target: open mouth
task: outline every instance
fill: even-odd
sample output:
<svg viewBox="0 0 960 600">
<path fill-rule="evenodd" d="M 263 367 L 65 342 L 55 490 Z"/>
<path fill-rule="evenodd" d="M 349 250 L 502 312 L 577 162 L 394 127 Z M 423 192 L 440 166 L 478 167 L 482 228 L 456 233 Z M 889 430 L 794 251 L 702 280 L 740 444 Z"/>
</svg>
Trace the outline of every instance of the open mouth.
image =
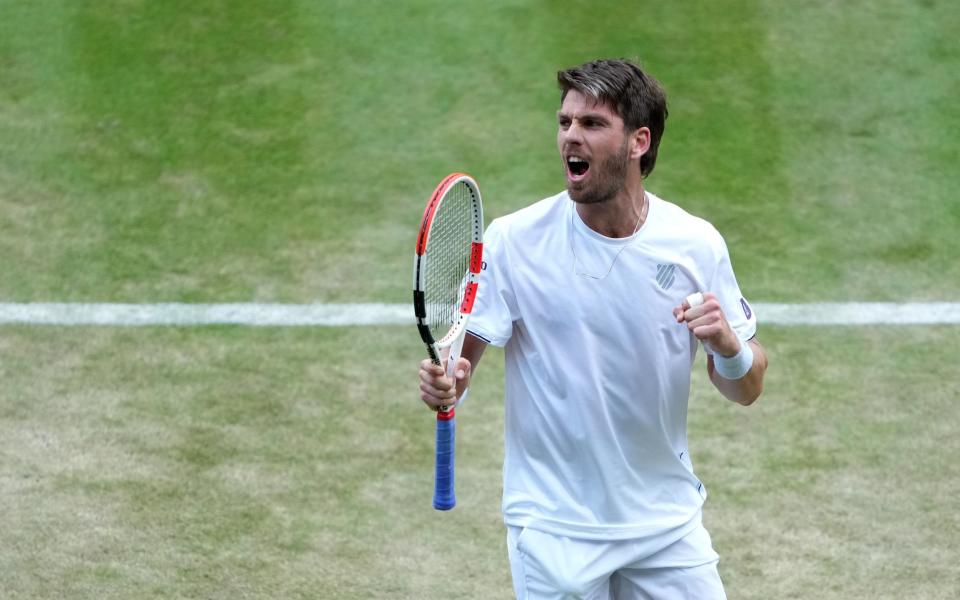
<svg viewBox="0 0 960 600">
<path fill-rule="evenodd" d="M 589 169 L 589 162 L 579 156 L 571 155 L 566 158 L 567 169 L 571 179 L 575 181 L 582 179 L 585 176 Z"/>
</svg>

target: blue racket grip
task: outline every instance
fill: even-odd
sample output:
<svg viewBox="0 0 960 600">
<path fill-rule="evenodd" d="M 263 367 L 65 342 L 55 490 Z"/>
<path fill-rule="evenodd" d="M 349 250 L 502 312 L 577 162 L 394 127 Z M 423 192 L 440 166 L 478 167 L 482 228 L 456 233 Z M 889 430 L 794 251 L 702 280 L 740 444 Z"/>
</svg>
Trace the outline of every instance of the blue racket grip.
<svg viewBox="0 0 960 600">
<path fill-rule="evenodd" d="M 451 510 L 456 504 L 454 487 L 455 439 L 455 418 L 453 406 L 447 412 L 438 412 L 436 424 L 436 450 L 435 489 L 433 501 L 433 507 L 438 510 Z"/>
</svg>

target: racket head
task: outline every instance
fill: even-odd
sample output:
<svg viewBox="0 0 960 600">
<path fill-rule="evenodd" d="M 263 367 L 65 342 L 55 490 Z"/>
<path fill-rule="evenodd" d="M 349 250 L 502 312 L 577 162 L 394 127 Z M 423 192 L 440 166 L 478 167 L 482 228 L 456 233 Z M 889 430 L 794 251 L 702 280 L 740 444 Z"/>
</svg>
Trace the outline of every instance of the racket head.
<svg viewBox="0 0 960 600">
<path fill-rule="evenodd" d="M 464 333 L 476 295 L 482 263 L 483 215 L 479 188 L 474 178 L 462 173 L 453 173 L 442 180 L 427 202 L 416 243 L 414 266 L 413 297 L 418 330 L 432 360 L 441 365 L 440 351 L 450 346 Z"/>
</svg>

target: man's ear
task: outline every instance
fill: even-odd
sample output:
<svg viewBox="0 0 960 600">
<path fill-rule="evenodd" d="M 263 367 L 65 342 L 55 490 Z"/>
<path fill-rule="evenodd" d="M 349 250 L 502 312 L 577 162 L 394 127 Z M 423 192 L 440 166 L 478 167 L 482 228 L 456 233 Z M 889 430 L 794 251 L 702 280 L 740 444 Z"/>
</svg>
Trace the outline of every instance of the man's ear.
<svg viewBox="0 0 960 600">
<path fill-rule="evenodd" d="M 651 139 L 651 134 L 649 128 L 645 127 L 641 127 L 630 133 L 631 147 L 629 157 L 632 160 L 637 160 L 649 151 Z"/>
</svg>

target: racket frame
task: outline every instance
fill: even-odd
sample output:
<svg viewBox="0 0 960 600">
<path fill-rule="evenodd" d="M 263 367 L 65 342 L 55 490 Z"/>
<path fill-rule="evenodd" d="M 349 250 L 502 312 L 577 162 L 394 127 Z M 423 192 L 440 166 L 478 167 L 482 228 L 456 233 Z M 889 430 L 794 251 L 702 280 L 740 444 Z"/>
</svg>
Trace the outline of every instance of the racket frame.
<svg viewBox="0 0 960 600">
<path fill-rule="evenodd" d="M 460 355 L 468 322 L 476 296 L 482 264 L 483 228 L 482 202 L 478 186 L 473 178 L 463 173 L 453 173 L 445 178 L 435 189 L 426 206 L 417 239 L 413 275 L 413 288 L 414 306 L 418 330 L 431 360 L 435 365 L 443 366 L 443 351 L 447 350 L 445 371 L 447 376 L 453 378 L 454 370 Z M 471 244 L 468 268 L 464 275 L 464 293 L 454 322 L 448 331 L 437 341 L 427 322 L 425 295 L 428 262 L 425 257 L 429 251 L 429 241 L 434 219 L 449 191 L 461 183 L 465 184 L 470 192 L 471 210 Z M 436 430 L 436 467 L 433 505 L 436 510 L 450 510 L 455 506 L 456 500 L 454 491 L 455 411 L 452 405 L 440 407 L 437 413 Z"/>
</svg>

